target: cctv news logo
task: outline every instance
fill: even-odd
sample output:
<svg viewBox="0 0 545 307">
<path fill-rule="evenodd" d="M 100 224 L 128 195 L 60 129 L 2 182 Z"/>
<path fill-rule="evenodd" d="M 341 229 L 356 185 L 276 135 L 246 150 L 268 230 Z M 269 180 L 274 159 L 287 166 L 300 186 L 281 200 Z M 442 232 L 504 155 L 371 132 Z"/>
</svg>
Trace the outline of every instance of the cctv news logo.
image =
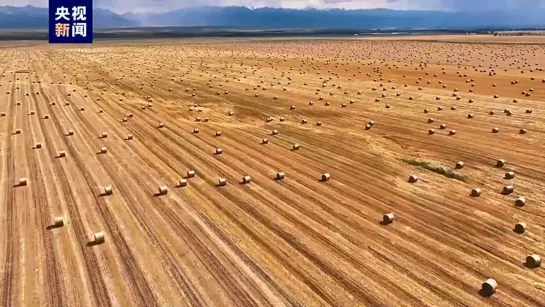
<svg viewBox="0 0 545 307">
<path fill-rule="evenodd" d="M 92 0 L 49 0 L 49 43 L 93 43 L 93 13 Z"/>
</svg>

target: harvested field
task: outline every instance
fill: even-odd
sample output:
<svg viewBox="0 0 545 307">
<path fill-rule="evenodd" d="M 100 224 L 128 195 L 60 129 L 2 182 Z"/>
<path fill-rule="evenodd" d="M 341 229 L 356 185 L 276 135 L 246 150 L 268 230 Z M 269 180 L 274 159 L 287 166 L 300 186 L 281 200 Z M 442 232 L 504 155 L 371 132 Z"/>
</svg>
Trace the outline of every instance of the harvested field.
<svg viewBox="0 0 545 307">
<path fill-rule="evenodd" d="M 545 255 L 545 52 L 544 45 L 459 44 L 434 42 L 292 39 L 284 41 L 234 41 L 101 43 L 86 47 L 38 45 L 0 48 L 0 126 L 0 306 L 447 306 L 545 306 L 545 276 L 539 257 Z"/>
</svg>

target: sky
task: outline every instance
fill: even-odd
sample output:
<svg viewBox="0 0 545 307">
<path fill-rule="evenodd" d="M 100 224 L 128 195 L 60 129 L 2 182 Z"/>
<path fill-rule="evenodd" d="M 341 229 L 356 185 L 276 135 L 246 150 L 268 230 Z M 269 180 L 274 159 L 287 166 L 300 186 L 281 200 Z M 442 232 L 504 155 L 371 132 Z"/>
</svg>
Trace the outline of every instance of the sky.
<svg viewBox="0 0 545 307">
<path fill-rule="evenodd" d="M 309 7 L 318 8 L 334 8 L 357 9 L 380 8 L 403 9 L 474 11 L 480 10 L 497 9 L 512 9 L 517 8 L 528 9 L 545 8 L 545 0 L 197 0 L 94 0 L 95 7 L 113 10 L 118 13 L 124 13 L 129 11 L 138 12 L 148 12 L 165 11 L 190 6 L 200 5 L 227 6 L 235 5 L 251 7 L 262 7 L 305 8 Z M 42 7 L 47 7 L 48 0 L 1 0 L 1 5 L 8 5 L 21 6 L 30 5 Z"/>
</svg>

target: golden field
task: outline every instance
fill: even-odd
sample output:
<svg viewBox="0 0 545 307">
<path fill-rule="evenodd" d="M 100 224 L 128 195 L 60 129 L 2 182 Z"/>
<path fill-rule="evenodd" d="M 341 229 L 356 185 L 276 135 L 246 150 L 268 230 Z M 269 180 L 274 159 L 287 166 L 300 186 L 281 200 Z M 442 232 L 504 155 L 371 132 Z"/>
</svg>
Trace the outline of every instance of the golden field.
<svg viewBox="0 0 545 307">
<path fill-rule="evenodd" d="M 484 43 L 342 39 L 106 41 L 89 46 L 56 46 L 25 42 L 0 45 L 0 233 L 0 306 L 460 306 L 545 306 L 545 274 L 542 268 L 532 268 L 524 262 L 529 255 L 545 256 L 545 45 L 500 44 L 489 37 Z M 488 296 L 480 292 L 482 283 L 490 277 L 498 282 L 496 294 Z M 513 231 L 517 222 L 526 224 L 524 233 Z M 394 213 L 394 223 L 384 223 L 384 214 Z M 94 240 L 94 233 L 103 232 L 104 242 Z"/>
</svg>

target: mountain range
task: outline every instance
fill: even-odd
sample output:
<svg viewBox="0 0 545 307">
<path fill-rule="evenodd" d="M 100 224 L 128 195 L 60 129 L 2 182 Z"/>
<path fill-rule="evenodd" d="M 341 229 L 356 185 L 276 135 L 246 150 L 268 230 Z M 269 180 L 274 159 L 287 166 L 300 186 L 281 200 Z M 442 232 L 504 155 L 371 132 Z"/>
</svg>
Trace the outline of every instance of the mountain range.
<svg viewBox="0 0 545 307">
<path fill-rule="evenodd" d="M 411 11 L 384 9 L 347 10 L 339 9 L 298 9 L 264 8 L 253 9 L 239 6 L 221 7 L 199 6 L 158 13 L 132 13 L 118 14 L 109 10 L 98 8 L 94 9 L 94 29 L 135 27 L 184 26 L 253 28 L 308 28 L 353 29 L 466 29 L 486 28 L 490 29 L 533 28 L 540 28 L 545 27 L 545 10 L 507 10 L 460 12 L 442 11 Z M 0 29 L 46 29 L 48 24 L 48 9 L 30 6 L 19 7 L 7 6 L 0 6 Z"/>
</svg>

